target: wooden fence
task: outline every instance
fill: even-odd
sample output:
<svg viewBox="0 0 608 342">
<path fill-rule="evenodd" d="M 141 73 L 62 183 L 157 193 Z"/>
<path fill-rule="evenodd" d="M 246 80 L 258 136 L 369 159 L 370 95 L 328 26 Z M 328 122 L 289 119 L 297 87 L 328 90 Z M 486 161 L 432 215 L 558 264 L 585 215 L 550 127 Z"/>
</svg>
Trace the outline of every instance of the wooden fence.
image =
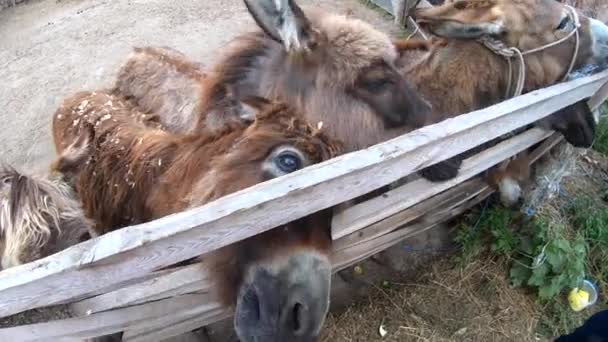
<svg viewBox="0 0 608 342">
<path fill-rule="evenodd" d="M 124 341 L 154 341 L 173 336 L 230 316 L 214 299 L 204 263 L 174 267 L 178 263 L 261 233 L 277 226 L 368 193 L 422 169 L 543 118 L 558 110 L 586 98 L 595 110 L 608 96 L 608 71 L 529 93 L 482 110 L 473 112 L 429 126 L 358 152 L 354 152 L 238 192 L 203 206 L 144 224 L 125 228 L 75 246 L 47 258 L 0 272 L 0 318 L 31 309 L 69 303 L 75 314 L 74 318 L 0 329 L 0 341 L 75 341 L 125 330 Z M 332 261 L 336 271 L 354 264 L 410 236 L 417 234 L 461 213 L 491 194 L 492 190 L 476 175 L 523 150 L 542 142 L 533 152 L 534 161 L 562 139 L 558 135 L 534 127 L 466 160 L 456 179 L 434 185 L 423 179 L 417 179 L 335 215 L 332 226 L 334 243 Z"/>
<path fill-rule="evenodd" d="M 568 105 L 590 97 L 589 104 L 595 109 L 608 94 L 608 71 L 526 94 L 502 103 L 427 127 L 364 150 L 348 154 L 227 196 L 204 206 L 144 224 L 125 228 L 77 245 L 50 257 L 0 272 L 0 316 L 12 315 L 30 309 L 59 304 L 70 303 L 77 317 L 64 320 L 0 329 L 0 340 L 30 341 L 54 339 L 69 341 L 125 330 L 125 341 L 150 341 L 175 335 L 229 316 L 212 298 L 204 263 L 166 269 L 180 262 L 263 232 L 279 225 L 365 194 L 419 170 L 538 120 Z M 507 158 L 542 141 L 533 154 L 536 159 L 559 141 L 560 136 L 532 128 L 466 160 L 457 178 L 434 185 L 423 179 L 414 180 L 373 199 L 349 208 L 335 216 L 331 232 L 335 241 L 332 261 L 337 272 L 398 242 L 459 214 L 493 192 L 475 175 Z"/>
</svg>

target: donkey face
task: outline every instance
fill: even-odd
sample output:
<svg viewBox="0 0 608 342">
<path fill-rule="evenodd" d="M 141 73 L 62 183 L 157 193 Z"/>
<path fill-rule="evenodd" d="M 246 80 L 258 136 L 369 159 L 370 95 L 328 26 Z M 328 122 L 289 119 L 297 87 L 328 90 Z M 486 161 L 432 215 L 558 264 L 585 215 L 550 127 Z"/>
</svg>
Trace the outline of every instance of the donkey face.
<svg viewBox="0 0 608 342">
<path fill-rule="evenodd" d="M 414 15 L 421 23 L 437 35 L 454 38 L 474 39 L 483 36 L 490 36 L 499 39 L 509 47 L 515 47 L 525 52 L 560 40 L 576 29 L 576 15 L 569 8 L 554 0 L 456 0 L 435 8 L 418 9 Z M 542 73 L 541 87 L 556 82 L 565 75 L 575 54 L 576 37 L 572 35 L 568 40 L 539 52 L 526 55 L 526 61 L 528 72 L 536 73 L 538 78 Z M 575 69 L 590 64 L 605 64 L 608 60 L 608 27 L 597 20 L 579 15 L 580 24 L 579 31 L 579 48 L 574 65 Z"/>
<path fill-rule="evenodd" d="M 563 134 L 568 143 L 576 147 L 588 148 L 592 146 L 595 137 L 596 123 L 593 113 L 585 100 L 583 100 L 564 108 L 541 121 L 541 126 L 555 130 Z"/>
<path fill-rule="evenodd" d="M 0 171 L 0 245 L 4 245 L 0 259 L 2 268 L 8 268 L 32 261 L 49 255 L 76 244 L 87 238 L 92 224 L 89 220 L 85 218 L 79 202 L 69 186 L 61 180 L 40 178 L 26 175 L 19 172 L 10 167 L 5 166 Z"/>
<path fill-rule="evenodd" d="M 326 13 L 316 9 L 303 10 L 292 0 L 245 0 L 246 5 L 257 23 L 271 39 L 282 45 L 274 55 L 261 57 L 257 65 L 267 69 L 261 79 L 260 88 L 263 94 L 275 96 L 289 103 L 297 104 L 312 122 L 323 121 L 329 134 L 341 138 L 349 150 L 365 147 L 384 140 L 403 131 L 390 133 L 392 129 L 405 126 L 417 128 L 426 124 L 430 106 L 411 86 L 398 71 L 395 66 L 398 56 L 396 49 L 388 36 L 378 31 L 363 21 Z"/>
<path fill-rule="evenodd" d="M 317 337 L 328 309 L 331 271 L 331 264 L 329 258 L 331 244 L 330 227 L 331 216 L 329 212 L 321 212 L 285 225 L 223 249 L 210 257 L 211 269 L 224 303 L 236 306 L 234 326 L 241 341 L 311 341 Z M 202 198 L 206 202 L 252 185 L 296 171 L 309 165 L 323 161 L 337 154 L 339 146 L 330 140 L 317 129 L 294 117 L 287 106 L 268 103 L 260 99 L 248 103 L 257 109 L 255 121 L 249 126 L 232 146 L 229 152 L 214 159 L 208 176 L 201 180 L 193 194 L 196 202 Z"/>
</svg>

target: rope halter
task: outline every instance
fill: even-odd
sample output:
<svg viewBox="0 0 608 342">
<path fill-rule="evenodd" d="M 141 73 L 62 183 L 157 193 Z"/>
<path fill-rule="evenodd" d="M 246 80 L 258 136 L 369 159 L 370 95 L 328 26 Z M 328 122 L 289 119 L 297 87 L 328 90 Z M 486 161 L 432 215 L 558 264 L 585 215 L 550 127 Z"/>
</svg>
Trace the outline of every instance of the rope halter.
<svg viewBox="0 0 608 342">
<path fill-rule="evenodd" d="M 509 75 L 505 98 L 515 97 L 521 95 L 525 84 L 526 72 L 526 68 L 524 56 L 545 50 L 552 47 L 560 44 L 575 36 L 575 46 L 569 66 L 561 81 L 565 81 L 571 72 L 575 64 L 579 52 L 580 38 L 579 33 L 580 23 L 577 11 L 569 5 L 564 5 L 569 11 L 568 16 L 574 21 L 574 29 L 564 37 L 551 43 L 530 50 L 522 51 L 515 47 L 508 47 L 501 41 L 495 38 L 488 36 L 483 36 L 477 40 L 494 53 L 503 57 L 508 61 L 509 69 Z M 516 58 L 519 62 L 520 66 L 518 71 L 515 89 L 512 95 L 510 92 L 513 80 L 513 71 L 512 58 Z"/>
</svg>

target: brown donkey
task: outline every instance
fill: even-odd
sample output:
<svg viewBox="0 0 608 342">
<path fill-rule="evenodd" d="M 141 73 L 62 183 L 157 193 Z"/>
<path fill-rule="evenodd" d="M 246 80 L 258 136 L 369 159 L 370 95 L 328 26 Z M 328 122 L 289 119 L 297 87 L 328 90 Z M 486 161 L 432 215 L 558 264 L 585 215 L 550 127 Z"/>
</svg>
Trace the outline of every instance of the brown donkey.
<svg viewBox="0 0 608 342">
<path fill-rule="evenodd" d="M 76 188 L 83 201 L 87 215 L 94 219 L 100 234 L 131 224 L 141 223 L 207 203 L 228 194 L 328 159 L 338 153 L 339 145 L 317 129 L 312 127 L 287 106 L 255 98 L 246 99 L 242 106 L 255 119 L 253 123 L 232 122 L 216 133 L 174 134 L 152 127 L 138 119 L 141 115 L 119 98 L 103 92 L 82 92 L 66 100 L 54 116 L 53 131 L 56 147 L 59 153 L 81 135 L 90 135 L 91 157 L 78 173 Z M 331 268 L 329 257 L 331 244 L 329 212 L 325 211 L 296 221 L 228 247 L 204 257 L 209 263 L 223 304 L 236 306 L 235 328 L 242 341 L 312 341 L 318 334 L 328 309 Z"/>
<path fill-rule="evenodd" d="M 298 108 L 310 122 L 322 122 L 329 135 L 345 142 L 345 152 L 357 150 L 381 142 L 425 125 L 429 120 L 430 107 L 426 101 L 417 94 L 395 66 L 399 53 L 388 36 L 360 20 L 315 9 L 302 10 L 293 0 L 274 1 L 270 0 L 254 1 L 245 0 L 246 5 L 261 30 L 239 36 L 228 45 L 227 50 L 215 67 L 208 71 L 204 81 L 187 81 L 203 89 L 202 94 L 191 99 L 196 104 L 199 121 L 195 131 L 214 130 L 235 119 L 247 119 L 246 113 L 225 111 L 222 103 L 232 96 L 259 96 L 281 100 Z M 167 71 L 154 68 L 160 64 L 157 53 L 140 52 L 132 55 L 120 73 L 116 89 L 120 95 L 129 95 L 149 86 L 186 62 L 182 59 L 162 59 Z M 455 175 L 449 168 L 437 177 L 428 176 L 435 181 Z M 152 112 L 167 116 L 166 122 L 175 114 L 160 113 L 151 107 Z M 226 96 L 226 85 L 230 85 L 235 92 Z M 136 96 L 138 101 L 145 102 L 147 96 Z M 173 102 L 167 95 L 165 101 Z"/>
<path fill-rule="evenodd" d="M 51 174 L 43 177 L 26 174 L 6 165 L 0 167 L 0 270 L 24 264 L 50 255 L 95 236 L 92 222 L 85 217 L 81 204 L 73 190 L 70 180 L 76 164 L 83 164 L 86 151 L 79 147 L 84 146 L 83 141 L 76 141 L 74 145 L 69 146 L 60 157 L 60 161 L 54 166 Z"/>
<path fill-rule="evenodd" d="M 554 84 L 565 78 L 570 72 L 591 65 L 601 65 L 608 61 L 608 27 L 596 20 L 577 15 L 569 8 L 553 0 L 460 0 L 447 3 L 441 6 L 415 10 L 415 16 L 422 26 L 434 33 L 447 39 L 439 43 L 420 44 L 428 50 L 421 58 L 414 60 L 409 52 L 414 42 L 400 43 L 405 47 L 401 51 L 404 57 L 400 64 L 405 76 L 422 95 L 432 103 L 433 109 L 432 117 L 435 122 L 495 104 L 513 95 L 518 81 L 517 72 L 522 66 L 515 57 L 510 68 L 506 59 L 477 41 L 484 37 L 507 47 L 514 47 L 522 52 L 525 77 L 520 79 L 523 93 Z M 543 127 L 554 129 L 562 133 L 571 144 L 581 147 L 589 147 L 594 139 L 595 122 L 590 111 L 581 102 L 557 113 L 539 123 Z M 519 191 L 504 189 L 506 193 L 514 194 L 505 203 L 511 204 L 519 199 Z M 480 150 L 479 148 L 450 160 L 457 166 L 465 156 Z M 517 182 L 508 181 L 497 184 L 513 184 Z"/>
</svg>

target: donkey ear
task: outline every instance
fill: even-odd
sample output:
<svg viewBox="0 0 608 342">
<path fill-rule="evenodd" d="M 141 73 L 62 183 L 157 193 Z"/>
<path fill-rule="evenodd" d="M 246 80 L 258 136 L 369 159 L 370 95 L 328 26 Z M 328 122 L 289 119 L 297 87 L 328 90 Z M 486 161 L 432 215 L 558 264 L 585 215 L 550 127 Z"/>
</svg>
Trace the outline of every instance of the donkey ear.
<svg viewBox="0 0 608 342">
<path fill-rule="evenodd" d="M 247 121 L 253 122 L 257 118 L 259 113 L 270 106 L 271 102 L 264 98 L 256 96 L 244 96 L 240 101 L 240 108 L 239 115 L 242 120 Z"/>
<path fill-rule="evenodd" d="M 315 36 L 311 26 L 310 22 L 300 7 L 292 0 L 244 0 L 249 11 L 259 26 L 272 38 L 282 43 L 285 47 L 287 51 L 296 51 L 307 50 L 310 46 Z"/>
<path fill-rule="evenodd" d="M 474 39 L 486 35 L 497 35 L 505 32 L 504 19 L 503 15 L 498 3 L 494 0 L 456 0 L 458 1 L 447 2 L 440 6 L 434 7 L 417 9 L 414 13 L 417 22 L 434 34 L 442 37 L 451 38 L 457 38 Z"/>
<path fill-rule="evenodd" d="M 77 172 L 91 155 L 92 144 L 91 142 L 93 134 L 94 134 L 91 129 L 85 129 L 80 132 L 76 140 L 66 148 L 62 152 L 58 157 L 51 165 L 50 170 L 64 174 L 73 174 Z"/>
</svg>

